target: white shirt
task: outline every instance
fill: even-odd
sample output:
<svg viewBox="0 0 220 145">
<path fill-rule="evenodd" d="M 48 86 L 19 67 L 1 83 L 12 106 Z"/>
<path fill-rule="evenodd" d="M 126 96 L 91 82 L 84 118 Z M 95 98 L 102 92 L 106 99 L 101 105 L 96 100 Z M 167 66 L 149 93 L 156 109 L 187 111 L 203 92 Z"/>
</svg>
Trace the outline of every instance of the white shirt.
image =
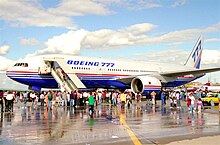
<svg viewBox="0 0 220 145">
<path fill-rule="evenodd" d="M 106 97 L 109 98 L 111 94 L 109 91 L 107 94 L 106 92 Z"/>
<path fill-rule="evenodd" d="M 44 94 L 41 94 L 40 97 L 40 99 L 44 99 Z"/>
<path fill-rule="evenodd" d="M 84 98 L 88 97 L 88 93 L 86 92 L 84 92 L 83 95 Z"/>
<path fill-rule="evenodd" d="M 14 98 L 14 94 L 7 94 L 6 99 L 8 100 L 12 100 Z"/>
<path fill-rule="evenodd" d="M 117 93 L 113 93 L 112 95 L 112 99 L 116 99 L 117 97 Z"/>
<path fill-rule="evenodd" d="M 176 93 L 176 97 L 179 101 L 180 98 L 180 94 L 178 93 Z"/>
<path fill-rule="evenodd" d="M 189 96 L 189 97 L 191 100 L 191 104 L 194 104 L 195 99 L 194 96 Z"/>
<path fill-rule="evenodd" d="M 67 93 L 67 100 L 70 101 L 70 95 L 71 94 Z"/>
<path fill-rule="evenodd" d="M 30 97 L 33 98 L 35 98 L 35 96 L 36 98 L 35 93 L 30 93 Z"/>
<path fill-rule="evenodd" d="M 80 98 L 84 97 L 83 96 L 80 92 L 79 97 Z"/>
<path fill-rule="evenodd" d="M 99 100 L 100 99 L 102 98 L 102 93 L 98 93 Z"/>
</svg>

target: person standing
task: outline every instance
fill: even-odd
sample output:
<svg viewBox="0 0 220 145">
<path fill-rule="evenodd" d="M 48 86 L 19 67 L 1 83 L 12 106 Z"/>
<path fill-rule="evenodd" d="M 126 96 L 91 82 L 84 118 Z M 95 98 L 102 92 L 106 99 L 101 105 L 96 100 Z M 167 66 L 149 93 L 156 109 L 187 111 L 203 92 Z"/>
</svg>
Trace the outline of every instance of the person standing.
<svg viewBox="0 0 220 145">
<path fill-rule="evenodd" d="M 90 117 L 93 118 L 94 107 L 94 103 L 95 103 L 94 97 L 92 92 L 91 91 L 88 99 L 89 105 L 89 112 L 91 112 Z"/>
<path fill-rule="evenodd" d="M 79 98 L 77 94 L 78 94 L 76 90 L 75 89 L 73 96 L 74 94 L 74 105 L 73 103 L 74 107 L 78 107 L 79 105 Z M 88 97 L 88 92 L 87 95 Z"/>
<path fill-rule="evenodd" d="M 102 102 L 105 103 L 106 103 L 106 91 L 104 91 L 102 95 Z"/>
<path fill-rule="evenodd" d="M 47 96 L 48 98 L 48 110 L 51 110 L 52 108 L 52 104 L 53 96 L 51 92 L 49 91 Z"/>
<path fill-rule="evenodd" d="M 70 106 L 70 94 L 71 93 L 67 92 L 67 103 L 68 101 Z M 68 106 L 68 105 L 67 104 L 67 106 Z"/>
<path fill-rule="evenodd" d="M 41 92 L 40 97 L 41 106 L 43 107 L 44 105 L 44 98 L 45 100 L 44 92 Z"/>
<path fill-rule="evenodd" d="M 191 101 L 189 97 L 190 95 L 189 94 L 191 93 L 187 93 L 186 98 L 187 105 L 188 109 L 188 111 L 190 111 Z"/>
<path fill-rule="evenodd" d="M 102 102 L 102 94 L 99 90 L 98 94 L 99 104 L 103 103 Z"/>
<path fill-rule="evenodd" d="M 65 90 L 62 94 L 62 97 L 63 101 L 62 106 L 68 107 L 67 106 L 67 94 Z"/>
<path fill-rule="evenodd" d="M 112 105 L 115 106 L 116 105 L 117 93 L 114 91 L 112 94 Z"/>
<path fill-rule="evenodd" d="M 85 105 L 89 95 L 87 91 L 83 93 L 83 101 L 84 105 Z"/>
<path fill-rule="evenodd" d="M 126 107 L 127 105 L 129 109 L 131 104 L 132 103 L 131 98 L 131 93 L 128 92 L 126 95 Z"/>
<path fill-rule="evenodd" d="M 185 101 L 185 95 L 184 91 L 181 91 L 181 96 L 182 102 Z"/>
<path fill-rule="evenodd" d="M 164 106 L 165 104 L 165 94 L 163 90 L 161 93 L 161 105 Z"/>
<path fill-rule="evenodd" d="M 26 106 L 26 105 L 28 97 L 28 93 L 26 91 L 21 95 L 23 95 L 23 99 L 22 106 L 25 110 Z"/>
<path fill-rule="evenodd" d="M 190 101 L 191 99 L 190 109 L 193 114 L 194 110 L 195 98 L 192 93 L 192 91 L 189 96 Z"/>
<path fill-rule="evenodd" d="M 126 95 L 123 93 L 120 94 L 121 105 L 121 109 L 124 109 L 125 107 L 126 99 Z"/>
<path fill-rule="evenodd" d="M 106 103 L 111 103 L 109 102 L 110 98 L 111 92 L 106 92 Z"/>
<path fill-rule="evenodd" d="M 15 103 L 18 103 L 20 96 L 20 92 L 16 91 L 18 92 L 15 92 Z"/>
<path fill-rule="evenodd" d="M 147 101 L 146 105 L 150 105 L 151 97 L 151 95 L 149 91 L 147 91 L 146 96 L 146 101 Z"/>
<path fill-rule="evenodd" d="M 73 107 L 74 105 L 74 93 L 75 92 L 71 91 L 70 98 L 70 107 Z"/>
<path fill-rule="evenodd" d="M 154 106 L 156 103 L 156 99 L 155 101 L 156 96 L 156 92 L 154 91 L 151 93 L 152 103 Z"/>
<path fill-rule="evenodd" d="M 117 105 L 120 105 L 121 101 L 120 98 L 120 94 L 122 93 L 118 93 L 117 96 Z"/>
<path fill-rule="evenodd" d="M 198 113 L 201 113 L 202 107 L 203 109 L 203 104 L 201 100 L 201 98 L 199 98 L 197 102 Z"/>
<path fill-rule="evenodd" d="M 181 101 L 180 103 L 181 95 L 179 91 L 177 91 L 175 95 L 177 102 L 177 108 L 180 108 L 181 106 Z"/>
<path fill-rule="evenodd" d="M 136 95 L 137 107 L 137 109 L 140 109 L 141 97 L 142 99 L 141 93 L 139 91 Z"/>
<path fill-rule="evenodd" d="M 32 92 L 30 93 L 30 97 L 32 100 L 32 107 L 33 107 L 35 102 L 34 102 L 36 97 L 34 92 Z"/>
<path fill-rule="evenodd" d="M 6 97 L 5 103 L 5 107 L 6 113 L 8 111 L 12 111 L 13 113 L 13 104 L 15 97 L 13 93 L 9 92 Z"/>
<path fill-rule="evenodd" d="M 202 92 L 200 88 L 199 91 L 198 89 L 196 95 L 197 99 L 201 98 L 201 92 Z"/>
<path fill-rule="evenodd" d="M 0 90 L 0 102 L 1 108 L 1 112 L 4 112 L 4 94 L 2 90 Z"/>
<path fill-rule="evenodd" d="M 82 92 L 78 92 L 77 98 L 79 98 L 79 106 L 82 107 L 83 105 L 83 96 Z"/>
</svg>

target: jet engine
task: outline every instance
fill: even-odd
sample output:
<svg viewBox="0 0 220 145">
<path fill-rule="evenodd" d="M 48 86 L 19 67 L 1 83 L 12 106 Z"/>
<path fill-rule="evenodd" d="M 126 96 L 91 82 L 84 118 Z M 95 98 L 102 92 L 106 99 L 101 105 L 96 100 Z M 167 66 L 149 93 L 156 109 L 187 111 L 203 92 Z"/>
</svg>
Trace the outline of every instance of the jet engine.
<svg viewBox="0 0 220 145">
<path fill-rule="evenodd" d="M 148 76 L 139 76 L 135 78 L 131 81 L 131 87 L 132 91 L 136 93 L 138 92 L 142 93 L 146 93 L 147 91 L 151 92 L 153 91 L 158 92 L 160 91 L 162 86 L 160 81 L 157 78 Z"/>
</svg>

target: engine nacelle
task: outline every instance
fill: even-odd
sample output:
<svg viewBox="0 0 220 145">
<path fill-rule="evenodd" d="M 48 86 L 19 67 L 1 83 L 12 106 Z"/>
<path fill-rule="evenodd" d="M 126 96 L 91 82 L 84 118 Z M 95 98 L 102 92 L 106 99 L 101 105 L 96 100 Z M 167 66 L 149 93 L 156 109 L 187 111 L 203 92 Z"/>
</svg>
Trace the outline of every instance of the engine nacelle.
<svg viewBox="0 0 220 145">
<path fill-rule="evenodd" d="M 142 93 L 146 93 L 147 91 L 151 92 L 153 91 L 157 92 L 161 91 L 161 87 L 162 87 L 161 83 L 157 78 L 146 76 L 139 76 L 135 78 L 131 81 L 131 87 L 132 91 L 136 93 L 138 92 Z"/>
</svg>

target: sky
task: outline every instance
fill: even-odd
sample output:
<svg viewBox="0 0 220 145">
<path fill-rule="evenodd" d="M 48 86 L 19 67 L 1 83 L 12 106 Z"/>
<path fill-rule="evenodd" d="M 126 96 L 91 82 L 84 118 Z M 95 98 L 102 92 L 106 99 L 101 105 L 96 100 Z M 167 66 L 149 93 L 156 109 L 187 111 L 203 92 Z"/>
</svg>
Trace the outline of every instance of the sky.
<svg viewBox="0 0 220 145">
<path fill-rule="evenodd" d="M 0 71 L 3 73 L 18 60 L 27 57 L 31 57 L 43 54 L 67 54 L 87 56 L 109 58 L 129 59 L 170 63 L 183 64 L 193 48 L 199 36 L 203 35 L 205 40 L 201 68 L 214 67 L 220 67 L 220 0 L 122 0 L 31 0 L 0 0 Z M 9 87 L 24 87 L 6 78 L 4 74 L 0 74 L 0 86 Z M 208 78 L 213 82 L 220 82 L 220 72 L 208 74 L 198 81 L 207 82 Z"/>
</svg>

